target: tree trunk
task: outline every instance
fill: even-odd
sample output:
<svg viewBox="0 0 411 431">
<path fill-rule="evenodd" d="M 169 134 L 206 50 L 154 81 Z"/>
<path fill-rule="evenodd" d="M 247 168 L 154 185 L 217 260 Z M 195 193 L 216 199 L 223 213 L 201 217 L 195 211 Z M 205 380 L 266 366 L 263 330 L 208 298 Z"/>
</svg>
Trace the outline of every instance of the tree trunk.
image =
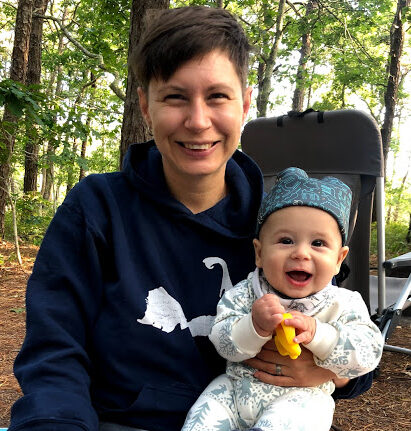
<svg viewBox="0 0 411 431">
<path fill-rule="evenodd" d="M 32 18 L 33 0 L 19 0 L 16 19 L 15 32 L 10 73 L 10 78 L 16 82 L 25 83 L 26 77 L 30 34 L 31 30 Z M 0 237 L 4 237 L 4 224 L 5 210 L 7 199 L 7 186 L 9 182 L 10 172 L 10 162 L 14 148 L 15 136 L 13 130 L 5 131 L 1 137 L 0 150 Z M 2 122 L 16 125 L 17 118 L 11 113 L 6 104 Z"/>
<path fill-rule="evenodd" d="M 310 73 L 311 77 L 309 87 L 308 85 L 307 98 L 307 102 L 306 109 L 308 109 L 311 105 L 311 100 L 313 88 L 312 90 L 312 84 L 315 72 L 316 64 L 314 63 L 312 67 L 312 69 Z"/>
<path fill-rule="evenodd" d="M 80 156 L 82 160 L 85 160 L 86 158 L 87 140 L 86 138 L 82 140 L 81 147 L 81 154 Z M 80 165 L 79 181 L 81 181 L 84 177 L 85 179 L 85 169 L 81 166 Z M 90 115 L 88 115 L 86 121 L 86 125 L 88 130 L 91 120 Z"/>
<path fill-rule="evenodd" d="M 384 97 L 385 107 L 385 112 L 383 124 L 381 130 L 383 149 L 384 161 L 386 161 L 389 149 L 395 113 L 395 108 L 397 103 L 400 72 L 400 63 L 404 41 L 404 30 L 402 18 L 402 9 L 407 5 L 407 0 L 398 0 L 396 13 L 393 22 L 390 33 L 390 50 L 388 70 L 388 81 Z"/>
<path fill-rule="evenodd" d="M 13 230 L 13 237 L 15 246 L 15 250 L 17 259 L 20 266 L 22 266 L 22 262 L 20 250 L 19 245 L 18 229 L 17 222 L 17 215 L 15 203 L 12 196 L 12 187 L 10 183 L 9 185 L 8 194 L 9 198 L 9 202 L 11 207 L 12 212 Z"/>
<path fill-rule="evenodd" d="M 91 98 L 95 98 L 96 79 L 93 73 L 94 72 L 90 72 L 91 92 Z M 86 138 L 82 140 L 80 157 L 84 161 L 86 160 L 87 138 Z M 81 167 L 80 165 L 79 181 L 81 181 L 85 176 L 86 172 L 82 165 Z M 89 128 L 91 121 L 91 117 L 89 113 L 87 114 L 86 123 L 86 129 L 89 130 Z"/>
<path fill-rule="evenodd" d="M 55 150 L 53 143 L 49 140 L 47 147 L 45 158 L 46 165 L 43 169 L 42 173 L 43 177 L 41 192 L 42 198 L 51 202 L 54 177 L 54 166 L 53 157 Z M 52 94 L 54 81 L 56 81 L 56 86 L 54 92 L 54 99 L 58 99 L 62 91 L 62 66 L 60 64 L 52 75 L 50 81 L 51 82 L 49 90 Z M 64 35 L 59 32 L 58 54 L 61 55 L 64 49 Z M 64 8 L 62 15 L 63 24 L 67 16 L 67 8 Z M 54 121 L 57 122 L 57 118 L 55 117 Z M 56 141 L 59 141 L 58 137 L 56 137 Z"/>
<path fill-rule="evenodd" d="M 46 200 L 51 201 L 51 193 L 54 175 L 54 164 L 52 160 L 52 157 L 54 153 L 54 149 L 52 144 L 48 141 L 45 157 L 46 162 L 47 160 L 47 166 L 42 170 L 43 177 L 41 193 L 42 197 Z"/>
<path fill-rule="evenodd" d="M 27 85 L 36 85 L 40 83 L 41 77 L 41 59 L 42 45 L 43 23 L 43 18 L 33 17 L 29 46 L 28 62 L 26 82 Z M 28 141 L 25 148 L 25 163 L 24 186 L 24 193 L 37 191 L 38 160 L 39 144 L 36 131 L 34 127 L 27 128 Z M 48 0 L 34 0 L 34 10 L 37 14 L 44 15 L 47 8 Z"/>
<path fill-rule="evenodd" d="M 66 195 L 67 195 L 74 185 L 75 173 L 75 160 L 77 153 L 77 147 L 78 147 L 77 143 L 76 138 L 74 138 L 72 146 L 72 153 L 71 153 L 69 161 L 66 163 L 65 168 L 67 171 L 67 176 Z"/>
<path fill-rule="evenodd" d="M 302 46 L 301 46 L 299 63 L 296 76 L 296 85 L 293 98 L 292 105 L 292 110 L 300 112 L 304 111 L 304 97 L 306 85 L 307 78 L 306 73 L 307 63 L 309 58 L 311 54 L 311 24 L 309 23 L 310 17 L 313 11 L 317 6 L 317 0 L 311 0 L 307 3 L 306 8 L 305 20 L 306 22 L 307 28 L 306 32 L 302 36 Z"/>
<path fill-rule="evenodd" d="M 261 81 L 259 81 L 258 86 L 259 90 L 256 101 L 257 107 L 257 117 L 265 117 L 267 113 L 267 107 L 271 90 L 271 81 L 277 57 L 279 45 L 283 34 L 283 28 L 284 8 L 286 0 L 279 0 L 279 4 L 277 13 L 275 37 L 270 52 L 269 56 L 265 61 L 262 59 L 265 64 L 261 65 L 258 70 L 261 74 Z"/>
<path fill-rule="evenodd" d="M 133 143 L 146 141 L 150 138 L 150 134 L 142 116 L 139 106 L 137 91 L 139 85 L 129 65 L 128 70 L 126 97 L 124 108 L 123 120 L 121 133 L 120 154 L 120 168 L 121 168 L 123 160 L 129 146 Z M 129 44 L 128 54 L 130 58 L 131 53 L 135 48 L 138 42 L 143 29 L 143 19 L 145 14 L 148 9 L 165 9 L 169 7 L 169 0 L 132 0 L 130 23 Z"/>
</svg>

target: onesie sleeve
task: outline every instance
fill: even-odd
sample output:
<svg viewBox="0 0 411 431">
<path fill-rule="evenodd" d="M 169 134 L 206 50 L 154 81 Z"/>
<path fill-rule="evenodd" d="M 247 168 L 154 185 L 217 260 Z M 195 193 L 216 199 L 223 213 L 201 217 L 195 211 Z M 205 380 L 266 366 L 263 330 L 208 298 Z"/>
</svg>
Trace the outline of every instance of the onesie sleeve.
<svg viewBox="0 0 411 431">
<path fill-rule="evenodd" d="M 256 298 L 251 287 L 249 280 L 244 280 L 225 293 L 219 302 L 217 308 L 217 314 L 209 337 L 219 354 L 229 361 L 238 362 L 254 357 L 261 349 L 264 344 L 272 338 L 271 336 L 263 337 L 256 332 L 252 322 L 251 313 L 252 304 Z"/>
<path fill-rule="evenodd" d="M 317 331 L 312 341 L 304 346 L 313 352 L 315 361 L 318 366 L 331 370 L 339 377 L 348 378 L 354 378 L 365 374 L 375 369 L 380 361 L 383 349 L 383 339 L 380 331 L 370 318 L 365 304 L 358 292 L 350 292 L 350 297 L 344 301 L 345 308 L 338 317 L 326 323 L 317 320 Z"/>
<path fill-rule="evenodd" d="M 92 327 L 98 312 L 102 294 L 102 287 L 97 241 L 87 225 L 81 212 L 77 206 L 63 203 L 58 210 L 45 236 L 28 283 L 26 300 L 27 326 L 26 336 L 22 348 L 15 361 L 14 370 L 24 395 L 12 406 L 10 431 L 40 430 L 45 431 L 98 431 L 98 419 L 90 398 L 90 383 L 91 363 L 86 347 L 90 339 Z"/>
</svg>

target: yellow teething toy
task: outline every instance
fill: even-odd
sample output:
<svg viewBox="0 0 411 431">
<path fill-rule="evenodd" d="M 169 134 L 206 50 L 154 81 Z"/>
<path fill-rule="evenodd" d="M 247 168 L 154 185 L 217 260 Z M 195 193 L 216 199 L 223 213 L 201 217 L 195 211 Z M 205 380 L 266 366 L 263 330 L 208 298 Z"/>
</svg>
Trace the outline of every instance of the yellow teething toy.
<svg viewBox="0 0 411 431">
<path fill-rule="evenodd" d="M 283 320 L 276 330 L 276 334 L 274 339 L 278 352 L 283 356 L 289 355 L 292 359 L 296 359 L 301 353 L 301 348 L 299 344 L 294 342 L 293 340 L 295 336 L 295 328 L 284 324 L 284 319 L 291 319 L 294 317 L 289 313 L 283 313 Z"/>
</svg>

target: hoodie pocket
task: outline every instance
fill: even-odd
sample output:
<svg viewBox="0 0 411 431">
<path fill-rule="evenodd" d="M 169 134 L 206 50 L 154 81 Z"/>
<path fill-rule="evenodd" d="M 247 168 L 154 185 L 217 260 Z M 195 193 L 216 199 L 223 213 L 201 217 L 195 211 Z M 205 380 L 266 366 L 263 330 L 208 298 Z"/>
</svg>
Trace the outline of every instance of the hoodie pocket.
<svg viewBox="0 0 411 431">
<path fill-rule="evenodd" d="M 192 387 L 184 385 L 177 385 L 160 387 L 149 384 L 145 384 L 141 389 L 135 401 L 127 407 L 121 408 L 112 408 L 100 406 L 98 408 L 99 411 L 105 413 L 141 413 L 156 412 L 160 413 L 181 412 L 187 412 L 197 399 L 201 392 Z"/>
<path fill-rule="evenodd" d="M 144 385 L 138 397 L 131 407 L 135 411 L 146 411 L 171 412 L 187 412 L 194 403 L 200 394 L 200 392 L 196 391 L 192 388 L 183 385 L 168 387 L 157 387 L 150 385 Z"/>
</svg>

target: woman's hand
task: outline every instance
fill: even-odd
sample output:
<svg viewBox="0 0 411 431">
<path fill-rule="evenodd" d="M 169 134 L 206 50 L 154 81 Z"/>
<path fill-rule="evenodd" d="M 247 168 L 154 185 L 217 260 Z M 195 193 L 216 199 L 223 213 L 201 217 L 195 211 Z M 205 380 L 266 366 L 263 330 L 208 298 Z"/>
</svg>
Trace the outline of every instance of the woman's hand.
<svg viewBox="0 0 411 431">
<path fill-rule="evenodd" d="M 348 381 L 348 379 L 338 379 L 334 373 L 326 369 L 317 366 L 314 361 L 312 353 L 302 346 L 302 353 L 297 359 L 293 360 L 287 356 L 281 356 L 276 350 L 274 340 L 269 340 L 263 347 L 260 353 L 254 358 L 244 361 L 250 366 L 256 369 L 255 377 L 265 383 L 286 387 L 292 386 L 299 387 L 307 387 L 316 386 L 333 379 L 337 387 L 343 387 Z"/>
</svg>

